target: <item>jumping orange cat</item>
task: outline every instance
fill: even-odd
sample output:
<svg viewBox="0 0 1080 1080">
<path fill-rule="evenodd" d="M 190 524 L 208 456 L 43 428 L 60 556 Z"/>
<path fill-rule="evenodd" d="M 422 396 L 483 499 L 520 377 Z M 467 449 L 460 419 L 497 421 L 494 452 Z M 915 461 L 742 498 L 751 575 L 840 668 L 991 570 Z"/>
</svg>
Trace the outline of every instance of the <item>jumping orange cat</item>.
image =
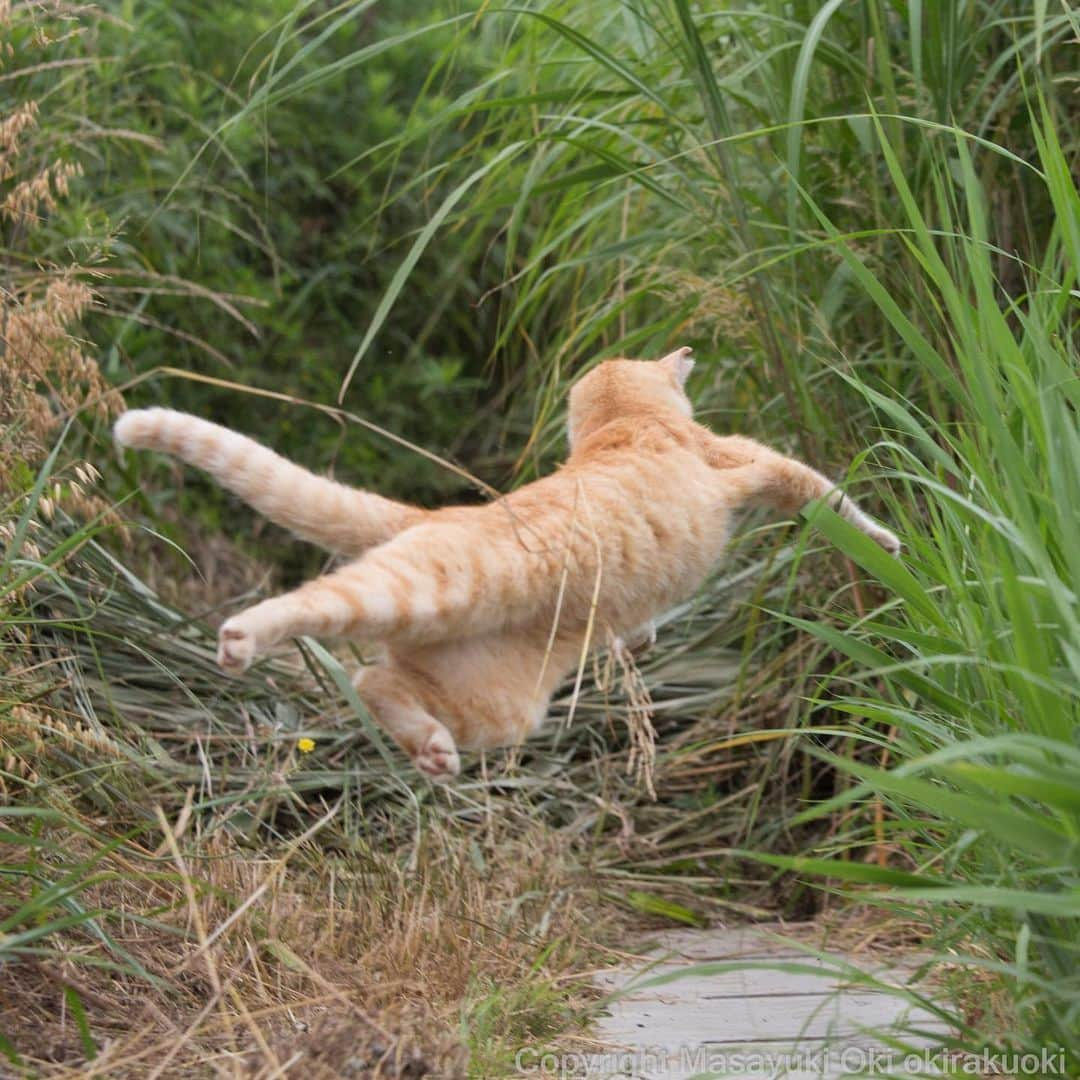
<svg viewBox="0 0 1080 1080">
<path fill-rule="evenodd" d="M 281 641 L 300 635 L 342 635 L 386 645 L 385 659 L 357 674 L 356 688 L 374 716 L 427 776 L 445 780 L 459 772 L 458 749 L 518 744 L 543 723 L 551 694 L 587 648 L 615 637 L 648 635 L 654 616 L 693 594 L 722 556 L 737 510 L 763 504 L 790 516 L 819 496 L 891 554 L 899 550 L 898 538 L 866 516 L 826 478 L 801 463 L 742 436 L 720 437 L 694 422 L 684 385 L 693 363 L 684 347 L 658 361 L 608 360 L 580 379 L 569 394 L 569 458 L 557 472 L 486 505 L 427 511 L 321 479 L 239 434 L 186 414 L 160 408 L 129 411 L 115 425 L 119 444 L 165 451 L 201 468 L 268 518 L 302 537 L 354 560 L 286 594 L 266 600 L 228 619 L 220 629 L 218 660 L 224 670 L 237 673 Z"/>
</svg>

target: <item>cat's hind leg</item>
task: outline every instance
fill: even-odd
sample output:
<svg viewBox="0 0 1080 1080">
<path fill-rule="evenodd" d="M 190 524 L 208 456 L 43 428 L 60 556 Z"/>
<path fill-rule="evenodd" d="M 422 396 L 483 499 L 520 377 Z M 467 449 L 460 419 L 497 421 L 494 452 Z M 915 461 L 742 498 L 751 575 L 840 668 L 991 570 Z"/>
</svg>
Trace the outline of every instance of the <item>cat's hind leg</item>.
<svg viewBox="0 0 1080 1080">
<path fill-rule="evenodd" d="M 226 671 L 242 671 L 254 658 L 285 639 L 303 635 L 326 636 L 346 635 L 364 641 L 406 640 L 415 645 L 433 644 L 498 629 L 533 610 L 535 589 L 551 577 L 554 547 L 538 555 L 523 554 L 515 542 L 500 544 L 472 528 L 454 525 L 422 527 L 409 531 L 348 564 L 308 582 L 293 591 L 262 602 L 228 619 L 220 629 L 218 661 Z"/>
<path fill-rule="evenodd" d="M 397 620 L 402 607 L 395 593 L 395 582 L 365 570 L 360 562 L 318 577 L 289 592 L 265 600 L 227 619 L 220 628 L 217 661 L 226 672 L 235 674 L 244 671 L 255 658 L 286 639 L 301 636 L 335 636 L 359 632 L 368 640 L 379 640 Z"/>
<path fill-rule="evenodd" d="M 378 723 L 410 757 L 418 770 L 437 782 L 447 782 L 460 772 L 460 761 L 454 738 L 446 727 L 427 712 L 406 676 L 389 666 L 375 665 L 361 670 L 354 679 L 357 692 Z"/>
</svg>

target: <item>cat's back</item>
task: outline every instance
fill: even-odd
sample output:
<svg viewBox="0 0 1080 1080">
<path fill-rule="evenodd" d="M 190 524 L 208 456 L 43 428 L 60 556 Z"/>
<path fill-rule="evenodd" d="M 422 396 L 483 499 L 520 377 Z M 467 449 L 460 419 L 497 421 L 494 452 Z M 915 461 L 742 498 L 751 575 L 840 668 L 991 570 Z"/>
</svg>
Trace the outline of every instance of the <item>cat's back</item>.
<svg viewBox="0 0 1080 1080">
<path fill-rule="evenodd" d="M 690 420 L 633 418 L 607 425 L 581 444 L 561 470 L 549 478 L 565 523 L 569 506 L 576 563 L 584 573 L 578 599 L 591 607 L 596 580 L 601 580 L 599 615 L 619 629 L 634 626 L 695 591 L 723 550 L 728 536 L 727 510 L 716 496 L 716 477 L 701 451 L 696 427 Z M 535 497 L 546 498 L 548 493 L 540 488 Z"/>
<path fill-rule="evenodd" d="M 579 513 L 593 509 L 609 521 L 658 514 L 677 520 L 685 513 L 699 518 L 715 502 L 713 473 L 700 450 L 694 424 L 665 420 L 631 418 L 607 425 L 582 443 L 558 472 L 549 477 L 550 489 L 562 503 L 568 497 L 575 498 Z M 535 495 L 539 503 L 549 493 L 538 487 Z"/>
<path fill-rule="evenodd" d="M 699 583 L 721 551 L 727 537 L 726 511 L 716 496 L 715 479 L 698 446 L 694 425 L 636 419 L 609 425 L 578 447 L 561 469 L 483 507 L 481 512 L 446 518 L 457 523 L 463 543 L 471 536 L 475 543 L 512 553 L 529 552 L 535 562 L 567 565 L 566 553 L 573 552 L 572 564 L 588 582 L 599 572 L 604 576 L 606 596 L 634 601 L 644 590 L 651 603 L 668 601 L 668 594 L 680 597 Z"/>
<path fill-rule="evenodd" d="M 397 578 L 408 579 L 418 562 L 430 571 L 432 596 L 461 592 L 469 605 L 504 604 L 507 625 L 550 627 L 554 617 L 571 637 L 595 617 L 621 633 L 694 592 L 718 557 L 727 538 L 726 518 L 709 477 L 711 470 L 695 443 L 693 426 L 644 421 L 610 426 L 578 445 L 568 461 L 554 473 L 484 505 L 441 509 L 369 556 Z"/>
<path fill-rule="evenodd" d="M 608 425 L 585 442 L 557 471 L 480 507 L 448 507 L 433 514 L 433 523 L 478 531 L 491 538 L 507 534 L 517 539 L 533 533 L 550 537 L 569 528 L 606 531 L 619 524 L 655 523 L 658 534 L 697 533 L 699 519 L 710 514 L 716 501 L 714 476 L 699 449 L 693 424 L 629 420 Z"/>
</svg>

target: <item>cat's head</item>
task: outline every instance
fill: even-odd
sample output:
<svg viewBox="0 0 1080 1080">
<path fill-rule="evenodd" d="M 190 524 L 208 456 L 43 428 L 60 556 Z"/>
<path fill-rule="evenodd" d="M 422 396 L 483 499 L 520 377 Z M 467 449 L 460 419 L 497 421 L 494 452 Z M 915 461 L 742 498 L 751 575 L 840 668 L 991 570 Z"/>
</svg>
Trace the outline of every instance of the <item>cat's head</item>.
<svg viewBox="0 0 1080 1080">
<path fill-rule="evenodd" d="M 692 405 L 685 391 L 685 383 L 694 365 L 690 347 L 682 347 L 656 361 L 617 359 L 602 362 L 577 381 L 571 390 L 569 401 L 568 432 L 571 449 L 578 443 L 581 437 L 620 417 L 674 411 L 688 417 L 692 415 Z"/>
</svg>

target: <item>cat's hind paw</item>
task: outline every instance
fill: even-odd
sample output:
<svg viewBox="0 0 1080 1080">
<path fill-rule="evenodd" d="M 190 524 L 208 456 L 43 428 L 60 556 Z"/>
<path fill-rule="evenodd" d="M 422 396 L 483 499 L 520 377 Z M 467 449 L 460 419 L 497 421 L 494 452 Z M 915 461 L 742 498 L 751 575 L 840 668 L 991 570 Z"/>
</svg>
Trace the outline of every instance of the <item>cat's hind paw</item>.
<svg viewBox="0 0 1080 1080">
<path fill-rule="evenodd" d="M 447 782 L 460 773 L 460 759 L 452 736 L 446 730 L 439 730 L 431 734 L 413 760 L 416 768 L 435 782 Z"/>
<path fill-rule="evenodd" d="M 223 623 L 219 631 L 217 658 L 218 665 L 228 674 L 238 675 L 250 666 L 255 656 L 256 646 L 254 633 L 240 625 L 238 619 L 234 617 Z"/>
<path fill-rule="evenodd" d="M 651 620 L 624 636 L 617 636 L 612 643 L 612 651 L 621 659 L 628 661 L 632 660 L 634 654 L 647 651 L 656 645 L 657 639 L 657 629 L 655 621 Z"/>
</svg>

